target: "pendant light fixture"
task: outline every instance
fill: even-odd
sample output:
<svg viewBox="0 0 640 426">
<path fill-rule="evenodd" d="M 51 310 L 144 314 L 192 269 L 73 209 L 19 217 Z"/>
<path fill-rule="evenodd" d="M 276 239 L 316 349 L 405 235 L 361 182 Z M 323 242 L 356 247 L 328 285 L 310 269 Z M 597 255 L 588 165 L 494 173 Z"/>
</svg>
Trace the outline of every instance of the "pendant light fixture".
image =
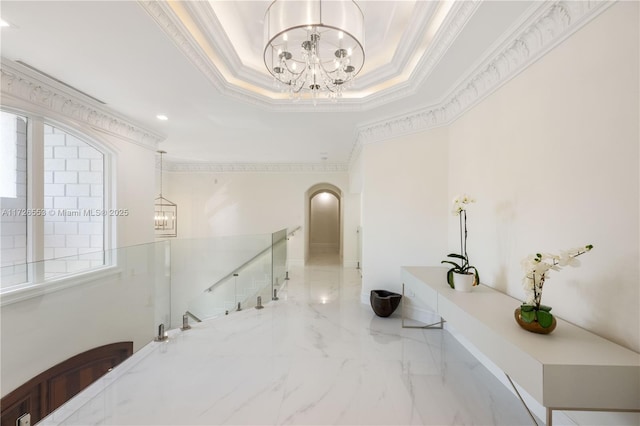
<svg viewBox="0 0 640 426">
<path fill-rule="evenodd" d="M 293 1 L 277 0 L 272 2 L 266 12 L 264 32 L 265 36 L 264 61 L 267 69 L 279 86 L 293 98 L 299 97 L 301 93 L 308 93 L 315 103 L 321 93 L 325 93 L 329 99 L 338 100 L 350 85 L 363 66 L 365 57 L 364 46 L 364 16 L 358 5 L 353 0 L 299 0 Z"/>
<path fill-rule="evenodd" d="M 157 151 L 160 155 L 160 195 L 155 199 L 154 210 L 154 225 L 156 237 L 164 238 L 169 237 L 177 237 L 177 204 L 174 203 L 163 197 L 162 193 L 163 185 L 163 154 L 167 153 L 164 151 L 161 150 Z"/>
</svg>

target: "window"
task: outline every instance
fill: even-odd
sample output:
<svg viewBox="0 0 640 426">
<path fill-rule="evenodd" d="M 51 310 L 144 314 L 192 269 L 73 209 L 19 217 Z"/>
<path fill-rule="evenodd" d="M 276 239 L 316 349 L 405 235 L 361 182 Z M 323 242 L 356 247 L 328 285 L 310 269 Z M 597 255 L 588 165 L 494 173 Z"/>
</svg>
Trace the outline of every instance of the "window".
<svg viewBox="0 0 640 426">
<path fill-rule="evenodd" d="M 2 272 L 0 278 L 2 286 L 19 284 L 28 281 L 26 264 L 27 258 L 27 216 L 19 213 L 26 212 L 27 202 L 27 119 L 17 115 L 0 111 L 0 265 Z"/>
<path fill-rule="evenodd" d="M 108 264 L 108 258 L 105 254 L 106 231 L 110 224 L 109 216 L 103 215 L 108 208 L 105 195 L 105 186 L 108 155 L 87 138 L 38 118 L 24 117 L 7 112 L 0 112 L 1 125 L 0 142 L 0 264 L 2 271 L 0 278 L 0 293 L 102 268 Z"/>
</svg>

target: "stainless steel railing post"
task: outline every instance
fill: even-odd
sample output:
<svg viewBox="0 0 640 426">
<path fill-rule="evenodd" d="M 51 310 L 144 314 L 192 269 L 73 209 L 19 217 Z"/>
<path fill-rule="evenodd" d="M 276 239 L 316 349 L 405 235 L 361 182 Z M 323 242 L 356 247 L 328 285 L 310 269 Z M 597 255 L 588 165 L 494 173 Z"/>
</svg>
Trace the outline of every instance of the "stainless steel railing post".
<svg viewBox="0 0 640 426">
<path fill-rule="evenodd" d="M 181 330 L 183 331 L 191 329 L 191 327 L 188 322 L 188 314 L 185 313 L 182 318 L 182 325 Z"/>
<path fill-rule="evenodd" d="M 168 339 L 167 333 L 165 333 L 165 328 L 163 323 L 161 323 L 158 328 L 158 334 L 154 340 L 158 342 L 164 341 Z"/>
</svg>

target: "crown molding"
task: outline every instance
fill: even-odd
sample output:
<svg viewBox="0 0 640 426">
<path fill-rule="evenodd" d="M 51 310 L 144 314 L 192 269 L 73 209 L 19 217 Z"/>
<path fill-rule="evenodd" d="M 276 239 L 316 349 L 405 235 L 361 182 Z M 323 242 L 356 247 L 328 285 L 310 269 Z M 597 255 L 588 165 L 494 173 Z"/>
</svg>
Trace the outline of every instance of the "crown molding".
<svg viewBox="0 0 640 426">
<path fill-rule="evenodd" d="M 227 80 L 224 75 L 181 20 L 169 2 L 161 2 L 150 0 L 140 0 L 139 3 L 187 58 L 195 65 L 220 93 L 242 102 L 270 111 L 297 112 L 304 110 L 316 112 L 355 112 L 369 110 L 416 93 L 417 84 L 427 78 L 442 56 L 451 45 L 480 4 L 481 0 L 473 0 L 454 3 L 450 12 L 427 48 L 427 53 L 422 58 L 408 79 L 389 88 L 362 98 L 352 98 L 345 96 L 338 103 L 334 100 L 321 98 L 315 104 L 311 98 L 298 99 L 292 102 L 287 95 L 274 90 L 270 76 L 245 66 L 239 58 L 220 23 L 207 2 L 184 3 L 184 9 L 204 36 L 212 42 L 211 46 L 225 70 L 231 77 L 252 85 L 263 94 L 241 87 Z M 418 6 L 423 19 L 416 19 L 410 32 L 404 38 L 403 50 L 396 52 L 392 66 L 383 66 L 379 71 L 355 79 L 353 91 L 362 90 L 380 83 L 400 74 L 409 60 L 412 52 L 422 40 L 426 23 L 432 19 L 436 9 L 436 2 L 424 2 Z"/>
<path fill-rule="evenodd" d="M 86 125 L 94 129 L 126 140 L 149 149 L 156 150 L 157 146 L 165 137 L 137 125 L 109 110 L 94 100 L 15 62 L 2 57 L 0 73 L 2 100 L 3 105 L 21 109 L 29 108 L 32 112 L 36 112 L 53 119 L 62 119 Z"/>
<path fill-rule="evenodd" d="M 205 35 L 208 40 L 212 40 L 216 49 L 220 54 L 218 59 L 223 62 L 228 73 L 238 80 L 249 82 L 268 92 L 273 92 L 273 81 L 271 76 L 245 65 L 236 51 L 223 27 L 213 9 L 208 2 L 187 2 L 183 4 L 190 16 L 195 21 L 198 27 Z M 215 63 L 209 65 L 215 67 Z"/>
<path fill-rule="evenodd" d="M 596 1 L 559 1 L 543 3 L 528 19 L 517 26 L 509 36 L 503 38 L 485 57 L 468 76 L 458 83 L 446 98 L 437 104 L 379 120 L 358 126 L 357 134 L 350 156 L 349 165 L 356 160 L 364 145 L 451 124 L 466 112 L 543 56 L 616 2 L 604 0 Z"/>
<path fill-rule="evenodd" d="M 192 36 L 188 30 L 172 8 L 172 3 L 176 3 L 176 7 L 183 7 L 179 2 L 163 2 L 152 0 L 145 0 L 138 3 L 160 27 L 163 32 L 172 40 L 174 44 L 220 93 L 245 103 L 266 109 L 273 109 L 275 103 L 268 101 L 268 97 L 259 95 L 250 90 L 244 89 L 228 82 L 209 56 Z M 225 52 L 229 49 L 230 43 L 226 37 L 222 28 L 212 12 L 208 11 L 201 13 L 204 6 L 198 3 L 191 5 L 185 2 L 185 8 L 196 16 L 194 24 L 201 28 L 207 28 L 206 32 L 208 37 L 212 37 L 216 45 L 210 47 L 220 50 L 221 58 L 233 58 L 230 63 L 227 59 L 222 60 L 227 67 L 240 61 L 235 52 L 230 56 L 225 56 Z M 291 107 L 291 111 L 296 109 Z M 206 21 L 207 25 L 202 24 Z"/>
<path fill-rule="evenodd" d="M 355 78 L 353 84 L 353 90 L 362 90 L 385 82 L 401 74 L 406 68 L 412 58 L 412 54 L 417 51 L 427 34 L 426 28 L 429 28 L 429 24 L 433 19 L 439 4 L 438 2 L 417 2 L 411 20 L 407 25 L 407 30 L 403 33 L 400 41 L 391 61 L 379 67 L 373 72 Z M 370 98 L 376 95 L 371 95 L 367 97 L 367 103 Z M 457 9 L 456 4 L 452 8 Z M 415 67 L 417 71 L 420 65 Z"/>
<path fill-rule="evenodd" d="M 224 92 L 224 77 L 218 72 L 217 68 L 211 66 L 206 55 L 194 41 L 184 35 L 189 33 L 181 21 L 172 10 L 169 2 L 163 2 L 152 0 L 145 0 L 138 3 L 150 16 L 175 45 L 207 78 L 219 92 Z"/>
<path fill-rule="evenodd" d="M 169 161 L 165 160 L 163 169 L 170 172 L 186 172 L 190 173 L 197 172 L 224 173 L 344 173 L 348 172 L 348 163 L 212 163 Z"/>
<path fill-rule="evenodd" d="M 410 78 L 404 82 L 379 92 L 373 94 L 368 97 L 366 105 L 363 109 L 368 110 L 399 100 L 417 93 L 418 89 L 429 76 L 446 52 L 451 46 L 482 3 L 480 0 L 471 0 L 469 1 L 455 2 L 447 16 L 435 35 L 433 40 L 429 45 L 426 51 L 421 57 L 419 62 Z"/>
</svg>

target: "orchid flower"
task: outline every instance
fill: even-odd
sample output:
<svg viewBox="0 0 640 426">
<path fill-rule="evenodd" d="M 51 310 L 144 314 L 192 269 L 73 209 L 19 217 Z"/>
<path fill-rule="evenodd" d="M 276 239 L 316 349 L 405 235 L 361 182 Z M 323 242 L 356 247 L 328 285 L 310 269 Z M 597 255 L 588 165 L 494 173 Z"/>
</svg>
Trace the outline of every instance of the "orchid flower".
<svg viewBox="0 0 640 426">
<path fill-rule="evenodd" d="M 591 250 L 594 246 L 590 245 L 586 246 L 562 251 L 558 255 L 547 253 L 538 253 L 529 255 L 521 261 L 521 265 L 525 272 L 523 280 L 523 286 L 528 293 L 526 305 L 530 305 L 534 306 L 536 310 L 540 309 L 542 291 L 545 281 L 549 278 L 548 272 L 552 270 L 556 271 L 560 271 L 562 267 L 569 266 L 575 267 L 581 265 L 577 257 Z"/>
</svg>

